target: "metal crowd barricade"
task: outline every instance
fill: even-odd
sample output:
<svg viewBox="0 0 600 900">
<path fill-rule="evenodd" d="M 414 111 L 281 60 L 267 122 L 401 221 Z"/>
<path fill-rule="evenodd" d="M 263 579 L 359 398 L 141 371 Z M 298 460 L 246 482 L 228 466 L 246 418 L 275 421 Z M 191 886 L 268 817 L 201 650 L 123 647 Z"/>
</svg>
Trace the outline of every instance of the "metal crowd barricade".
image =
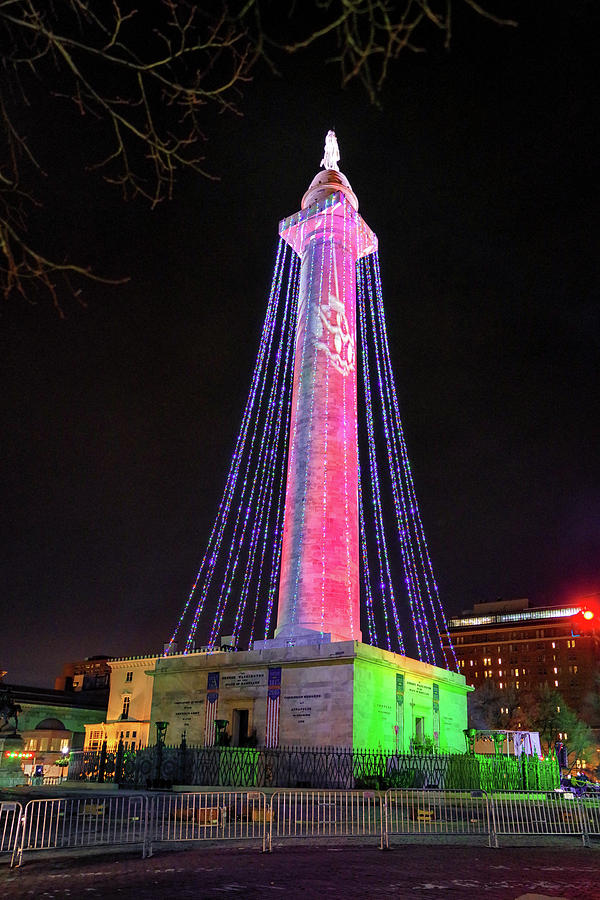
<svg viewBox="0 0 600 900">
<path fill-rule="evenodd" d="M 576 801 L 581 807 L 582 814 L 585 832 L 584 835 L 584 844 L 589 843 L 588 837 L 600 838 L 600 796 L 592 797 L 585 796 Z"/>
<path fill-rule="evenodd" d="M 150 799 L 150 832 L 148 840 L 149 855 L 152 855 L 152 843 L 238 840 L 259 840 L 264 851 L 266 838 L 266 824 L 268 816 L 266 795 L 260 791 L 237 791 L 233 790 L 195 793 L 158 794 Z"/>
<path fill-rule="evenodd" d="M 391 834 L 408 835 L 438 835 L 457 836 L 466 835 L 487 837 L 488 845 L 491 845 L 491 824 L 489 798 L 484 790 L 445 790 L 429 789 L 421 790 L 399 789 L 389 789 L 385 795 L 385 824 L 384 835 L 386 848 L 389 847 L 389 838 Z"/>
<path fill-rule="evenodd" d="M 494 836 L 494 845 L 498 846 L 497 835 L 515 836 L 519 835 L 580 836 L 585 846 L 587 839 L 582 802 L 569 793 L 557 791 L 544 791 L 530 790 L 520 791 L 493 792 L 491 796 L 492 806 L 492 824 Z"/>
<path fill-rule="evenodd" d="M 74 798 L 32 800 L 27 803 L 21 822 L 20 835 L 10 865 L 20 865 L 25 851 L 63 849 L 75 849 L 121 845 L 142 845 L 143 856 L 147 855 L 146 839 L 148 830 L 148 802 L 146 796 L 115 796 L 106 795 Z"/>
<path fill-rule="evenodd" d="M 269 820 L 268 847 L 270 852 L 274 839 L 297 838 L 336 838 L 340 837 L 365 838 L 376 838 L 383 847 L 383 826 L 380 794 L 373 791 L 315 790 L 286 789 L 276 791 L 272 794 L 269 808 L 267 812 Z"/>
<path fill-rule="evenodd" d="M 0 801 L 0 853 L 13 853 L 18 839 L 19 829 L 23 813 L 23 808 L 21 803 L 16 801 Z"/>
</svg>

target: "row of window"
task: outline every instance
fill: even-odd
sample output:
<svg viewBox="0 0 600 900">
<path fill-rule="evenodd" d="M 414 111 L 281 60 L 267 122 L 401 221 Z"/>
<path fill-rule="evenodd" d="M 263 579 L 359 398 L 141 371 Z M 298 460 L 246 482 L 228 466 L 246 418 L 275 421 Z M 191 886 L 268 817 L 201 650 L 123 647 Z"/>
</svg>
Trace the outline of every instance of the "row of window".
<svg viewBox="0 0 600 900">
<path fill-rule="evenodd" d="M 472 616 L 462 619 L 450 619 L 448 623 L 450 631 L 457 628 L 473 628 L 480 625 L 508 623 L 512 622 L 522 624 L 527 620 L 559 618 L 567 618 L 580 612 L 578 607 L 571 608 L 536 610 L 516 613 L 482 616 Z M 561 634 L 567 626 L 567 622 L 562 628 L 550 627 L 535 629 L 535 637 L 549 637 Z M 531 626 L 526 632 L 510 631 L 510 638 L 514 640 L 526 638 L 531 636 L 533 630 Z M 500 635 L 492 633 L 496 638 L 508 636 L 508 632 L 504 631 Z M 458 642 L 460 635 L 454 637 L 454 642 Z M 479 638 L 487 639 L 487 633 Z"/>
<path fill-rule="evenodd" d="M 96 730 L 91 732 L 90 731 L 89 741 L 86 748 L 91 751 L 95 751 L 100 750 L 105 737 L 101 730 Z M 136 745 L 137 732 L 136 730 L 121 731 L 119 736 L 123 741 L 124 749 L 134 749 Z M 111 749 L 116 750 L 116 746 Z"/>
<path fill-rule="evenodd" d="M 69 747 L 69 740 L 64 738 L 30 738 L 26 748 L 28 750 L 36 750 L 41 752 L 48 751 L 53 752 L 68 751 Z"/>
<path fill-rule="evenodd" d="M 499 654 L 503 652 L 516 653 L 521 653 L 529 651 L 535 648 L 542 650 L 548 646 L 548 642 L 543 641 L 539 641 L 534 644 L 534 642 L 518 645 L 508 644 L 496 644 L 496 652 Z M 576 645 L 576 638 L 566 638 L 566 649 L 573 650 Z M 564 644 L 559 641 L 552 641 L 551 644 L 552 649 L 565 649 Z M 485 654 L 494 652 L 491 646 L 484 645 L 481 650 Z M 480 645 L 481 641 L 468 642 L 474 647 Z"/>
<path fill-rule="evenodd" d="M 527 670 L 525 666 L 515 667 L 505 670 L 499 669 L 497 673 L 498 677 L 507 676 L 519 677 L 527 674 Z M 553 666 L 552 673 L 556 675 L 566 671 L 567 667 Z M 570 664 L 567 671 L 571 674 L 578 674 L 578 664 Z M 492 659 L 488 657 L 483 659 L 483 666 L 492 666 Z M 537 674 L 547 674 L 547 669 L 544 667 L 538 667 Z M 464 669 L 466 666 L 466 660 L 458 660 L 459 667 Z M 469 667 L 472 668 L 478 664 L 477 660 L 469 660 Z M 485 674 L 486 670 L 484 668 L 484 673 L 485 677 L 492 677 L 492 670 L 491 668 L 486 671 L 490 674 Z M 478 673 L 476 669 L 474 677 L 478 677 Z M 498 664 L 501 664 L 501 658 L 498 658 Z M 542 661 L 538 657 L 538 661 Z"/>
</svg>

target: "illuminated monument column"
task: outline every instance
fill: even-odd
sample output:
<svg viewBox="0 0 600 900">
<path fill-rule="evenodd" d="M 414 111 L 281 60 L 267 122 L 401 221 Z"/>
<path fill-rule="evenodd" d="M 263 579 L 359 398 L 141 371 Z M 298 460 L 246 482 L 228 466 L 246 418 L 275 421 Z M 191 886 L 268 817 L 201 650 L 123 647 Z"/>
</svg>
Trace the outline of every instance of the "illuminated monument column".
<svg viewBox="0 0 600 900">
<path fill-rule="evenodd" d="M 358 201 L 347 180 L 337 167 L 339 156 L 334 133 L 328 133 L 324 161 L 325 170 L 316 176 L 302 200 L 301 211 L 280 223 L 280 234 L 301 258 L 301 265 L 295 357 L 277 626 L 274 643 L 294 644 L 362 639 L 360 629 L 356 329 L 356 260 L 377 248 L 377 238 L 358 214 Z"/>
</svg>

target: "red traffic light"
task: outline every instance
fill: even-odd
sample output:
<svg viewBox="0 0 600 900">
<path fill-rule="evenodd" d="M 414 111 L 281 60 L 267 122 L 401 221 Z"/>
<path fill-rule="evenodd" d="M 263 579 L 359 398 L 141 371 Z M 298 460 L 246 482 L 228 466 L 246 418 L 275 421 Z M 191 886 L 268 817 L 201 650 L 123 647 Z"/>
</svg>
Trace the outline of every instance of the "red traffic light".
<svg viewBox="0 0 600 900">
<path fill-rule="evenodd" d="M 589 633 L 593 631 L 597 628 L 597 615 L 598 610 L 590 605 L 580 606 L 580 609 L 574 614 L 572 620 L 572 634 L 575 635 L 585 633 Z"/>
</svg>

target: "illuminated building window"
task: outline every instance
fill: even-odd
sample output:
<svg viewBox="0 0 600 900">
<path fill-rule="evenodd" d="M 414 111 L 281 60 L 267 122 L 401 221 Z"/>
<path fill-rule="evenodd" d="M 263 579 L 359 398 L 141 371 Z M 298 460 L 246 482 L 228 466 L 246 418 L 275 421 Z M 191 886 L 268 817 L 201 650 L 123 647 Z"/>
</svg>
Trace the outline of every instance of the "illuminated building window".
<svg viewBox="0 0 600 900">
<path fill-rule="evenodd" d="M 557 674 L 558 672 L 558 668 L 555 666 L 553 669 L 554 674 Z"/>
<path fill-rule="evenodd" d="M 126 683 L 129 682 L 131 682 L 133 678 L 133 671 L 128 671 L 126 674 L 126 680 L 125 678 Z"/>
<path fill-rule="evenodd" d="M 123 699 L 123 706 L 122 711 L 121 718 L 124 719 L 128 718 L 130 705 L 130 697 L 126 695 Z"/>
<path fill-rule="evenodd" d="M 470 660 L 469 663 L 470 666 L 472 667 L 474 665 L 473 660 Z"/>
<path fill-rule="evenodd" d="M 515 676 L 519 676 L 519 669 L 517 668 L 515 668 L 514 672 Z"/>
<path fill-rule="evenodd" d="M 518 681 L 516 681 L 515 683 L 515 687 L 518 691 L 520 685 Z"/>
<path fill-rule="evenodd" d="M 556 642 L 553 641 L 552 644 L 552 648 L 555 649 L 556 647 Z"/>
<path fill-rule="evenodd" d="M 500 657 L 498 659 L 498 665 L 501 665 L 502 663 L 502 661 Z"/>
<path fill-rule="evenodd" d="M 499 688 L 502 689 L 503 689 L 503 684 L 501 681 L 499 684 Z"/>
<path fill-rule="evenodd" d="M 559 686 L 559 684 L 558 680 L 555 680 L 554 682 L 554 686 L 557 687 Z"/>
</svg>

